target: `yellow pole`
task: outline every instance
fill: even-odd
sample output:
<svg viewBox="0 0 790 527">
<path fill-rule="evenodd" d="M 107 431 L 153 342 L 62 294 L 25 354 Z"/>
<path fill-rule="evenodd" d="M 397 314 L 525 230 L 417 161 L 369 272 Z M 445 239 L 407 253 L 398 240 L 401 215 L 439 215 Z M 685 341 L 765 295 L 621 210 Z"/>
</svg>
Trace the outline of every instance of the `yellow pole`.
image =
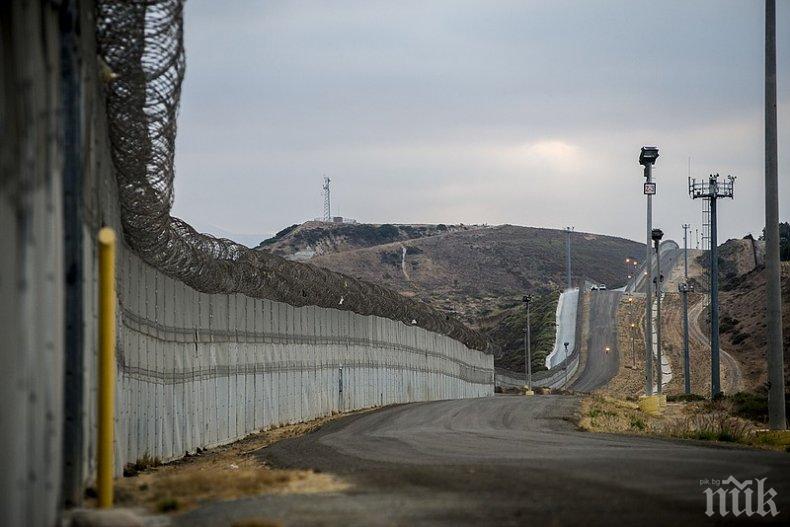
<svg viewBox="0 0 790 527">
<path fill-rule="evenodd" d="M 102 508 L 110 508 L 113 503 L 113 474 L 114 408 L 115 380 L 115 253 L 116 237 L 112 228 L 104 227 L 98 233 L 99 255 L 99 380 L 97 472 L 98 506 Z"/>
</svg>

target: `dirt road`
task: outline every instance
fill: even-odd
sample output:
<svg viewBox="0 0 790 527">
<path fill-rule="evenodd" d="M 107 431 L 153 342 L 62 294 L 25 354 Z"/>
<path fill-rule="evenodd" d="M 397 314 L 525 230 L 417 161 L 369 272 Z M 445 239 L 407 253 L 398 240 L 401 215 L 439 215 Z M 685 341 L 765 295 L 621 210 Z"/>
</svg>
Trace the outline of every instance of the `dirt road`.
<svg viewBox="0 0 790 527">
<path fill-rule="evenodd" d="M 743 384 L 742 375 L 739 363 L 732 355 L 720 347 L 720 355 L 722 370 L 722 389 L 727 394 L 733 394 L 743 390 Z M 703 318 L 703 313 L 707 304 L 707 296 L 703 296 L 700 301 L 689 307 L 689 335 L 691 340 L 695 340 L 708 350 L 710 349 L 710 342 Z"/>
<path fill-rule="evenodd" d="M 700 480 L 722 480 L 733 474 L 738 480 L 767 477 L 767 484 L 778 492 L 775 502 L 782 513 L 771 521 L 787 522 L 790 511 L 790 456 L 779 453 L 707 446 L 697 443 L 579 432 L 570 421 L 579 404 L 577 398 L 568 396 L 499 396 L 490 398 L 409 404 L 341 419 L 312 434 L 280 442 L 259 452 L 274 466 L 310 468 L 333 473 L 353 484 L 349 491 L 308 495 L 271 495 L 227 502 L 214 502 L 175 518 L 178 526 L 220 526 L 255 517 L 281 521 L 285 525 L 313 526 L 320 525 L 497 525 L 664 525 L 714 524 L 705 514 L 705 498 Z"/>
</svg>

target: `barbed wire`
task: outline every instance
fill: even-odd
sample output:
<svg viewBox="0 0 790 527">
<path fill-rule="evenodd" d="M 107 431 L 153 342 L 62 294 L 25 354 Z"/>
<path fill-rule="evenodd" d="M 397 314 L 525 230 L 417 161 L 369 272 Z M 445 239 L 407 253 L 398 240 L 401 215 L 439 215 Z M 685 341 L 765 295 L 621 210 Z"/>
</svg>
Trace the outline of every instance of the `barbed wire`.
<svg viewBox="0 0 790 527">
<path fill-rule="evenodd" d="M 377 285 L 304 263 L 292 262 L 266 252 L 254 250 L 229 240 L 198 232 L 183 220 L 172 216 L 175 144 L 181 88 L 185 72 L 185 55 L 183 41 L 183 0 L 99 0 L 97 4 L 97 46 L 99 55 L 112 73 L 106 96 L 108 123 L 112 158 L 118 186 L 123 230 L 128 245 L 152 266 L 204 293 L 242 293 L 248 296 L 283 302 L 296 306 L 312 305 L 389 318 L 449 336 L 474 349 L 487 350 L 486 339 L 457 320 L 427 305 Z"/>
</svg>

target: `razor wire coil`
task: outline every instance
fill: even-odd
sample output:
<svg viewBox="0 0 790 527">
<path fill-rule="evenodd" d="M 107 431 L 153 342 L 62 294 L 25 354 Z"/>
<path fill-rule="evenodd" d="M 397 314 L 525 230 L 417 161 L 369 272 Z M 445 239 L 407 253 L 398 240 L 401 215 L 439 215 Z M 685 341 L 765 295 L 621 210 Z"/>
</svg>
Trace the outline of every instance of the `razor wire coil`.
<svg viewBox="0 0 790 527">
<path fill-rule="evenodd" d="M 96 9 L 97 51 L 114 76 L 107 86 L 106 103 L 112 159 L 118 187 L 123 231 L 127 244 L 151 266 L 203 293 L 235 293 L 287 303 L 298 307 L 312 305 L 389 318 L 449 336 L 473 349 L 488 350 L 486 339 L 457 320 L 427 305 L 380 286 L 308 264 L 289 261 L 267 252 L 251 249 L 230 240 L 198 232 L 185 221 L 172 216 L 175 145 L 180 94 L 186 66 L 183 36 L 183 0 L 98 0 Z"/>
</svg>

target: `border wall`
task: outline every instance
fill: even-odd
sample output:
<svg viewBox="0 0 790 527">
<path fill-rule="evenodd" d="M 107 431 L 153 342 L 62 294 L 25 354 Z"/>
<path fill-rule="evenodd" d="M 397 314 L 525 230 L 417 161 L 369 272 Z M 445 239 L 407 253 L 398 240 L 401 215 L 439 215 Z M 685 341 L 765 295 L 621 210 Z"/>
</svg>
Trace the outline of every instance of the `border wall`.
<svg viewBox="0 0 790 527">
<path fill-rule="evenodd" d="M 220 445 L 273 426 L 304 421 L 342 411 L 406 402 L 492 395 L 492 356 L 470 349 L 451 338 L 388 319 L 311 306 L 301 307 L 234 294 L 204 294 L 164 275 L 127 250 L 121 253 L 119 289 L 120 321 L 118 343 L 117 468 L 146 455 L 168 461 L 197 449 Z"/>
<path fill-rule="evenodd" d="M 62 506 L 78 505 L 95 476 L 97 364 L 97 253 L 94 236 L 103 224 L 120 230 L 120 208 L 110 152 L 100 70 L 96 57 L 93 2 L 11 0 L 0 5 L 2 44 L 0 123 L 0 241 L 4 250 L 0 257 L 0 358 L 4 366 L 0 394 L 0 525 L 54 525 Z M 493 395 L 493 356 L 470 348 L 447 336 L 385 318 L 311 306 L 302 307 L 236 294 L 204 294 L 156 270 L 121 243 L 118 249 L 118 303 L 115 470 L 146 455 L 166 461 L 274 426 L 307 420 L 337 412 L 395 403 Z"/>
</svg>

